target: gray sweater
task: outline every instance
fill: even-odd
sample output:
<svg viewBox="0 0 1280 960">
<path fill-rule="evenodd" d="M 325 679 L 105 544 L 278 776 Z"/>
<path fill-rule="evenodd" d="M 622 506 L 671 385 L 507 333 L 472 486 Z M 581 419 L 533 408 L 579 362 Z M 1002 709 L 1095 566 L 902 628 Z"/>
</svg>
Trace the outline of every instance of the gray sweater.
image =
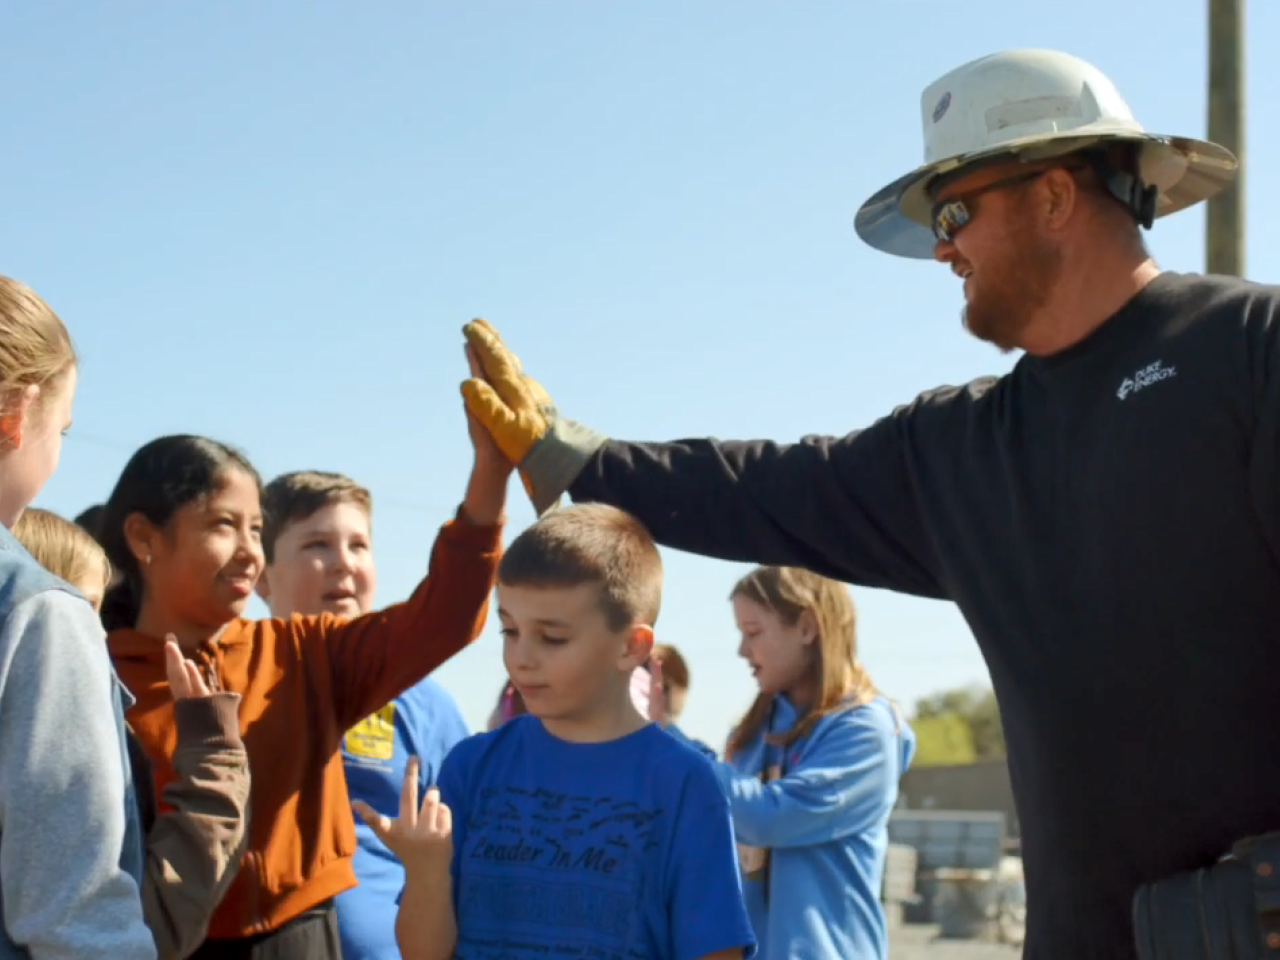
<svg viewBox="0 0 1280 960">
<path fill-rule="evenodd" d="M 131 848 L 129 805 L 133 803 L 123 753 L 117 688 L 100 626 L 89 603 L 51 578 L 47 583 L 25 566 L 30 557 L 15 553 L 13 539 L 0 531 L 0 906 L 3 912 L 0 959 L 29 957 L 44 960 L 155 960 L 153 937 L 144 924 L 137 880 L 124 868 L 137 859 Z"/>
</svg>

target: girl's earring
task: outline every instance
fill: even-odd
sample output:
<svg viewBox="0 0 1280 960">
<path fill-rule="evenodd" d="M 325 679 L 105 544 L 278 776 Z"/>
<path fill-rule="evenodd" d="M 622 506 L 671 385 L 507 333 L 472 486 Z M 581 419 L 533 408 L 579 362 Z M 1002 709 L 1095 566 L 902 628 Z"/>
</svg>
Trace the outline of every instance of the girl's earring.
<svg viewBox="0 0 1280 960">
<path fill-rule="evenodd" d="M 149 566 L 151 564 L 152 560 L 152 555 L 148 554 L 145 559 L 145 564 Z"/>
</svg>

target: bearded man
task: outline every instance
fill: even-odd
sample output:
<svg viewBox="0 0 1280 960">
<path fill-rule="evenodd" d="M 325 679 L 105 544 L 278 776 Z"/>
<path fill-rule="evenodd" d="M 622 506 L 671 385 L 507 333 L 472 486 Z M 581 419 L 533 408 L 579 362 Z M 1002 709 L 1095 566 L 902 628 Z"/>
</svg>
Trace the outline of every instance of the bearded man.
<svg viewBox="0 0 1280 960">
<path fill-rule="evenodd" d="M 1272 840 L 1219 865 L 1232 846 L 1280 827 L 1280 287 L 1162 271 L 1145 251 L 1142 228 L 1217 193 L 1236 173 L 1235 157 L 1214 143 L 1146 133 L 1106 75 L 1066 53 L 1022 50 L 995 54 L 957 68 L 926 88 L 921 101 L 926 162 L 873 195 L 855 216 L 855 231 L 872 247 L 899 256 L 937 259 L 964 280 L 966 329 L 1001 350 L 1023 352 L 1009 374 L 924 393 L 870 426 L 840 438 L 808 436 L 797 442 L 623 442 L 563 419 L 483 320 L 465 327 L 469 350 L 485 374 L 463 383 L 465 402 L 516 464 L 539 512 L 567 493 L 576 501 L 604 501 L 634 513 L 668 547 L 732 561 L 800 566 L 858 585 L 954 601 L 977 637 L 1001 706 L 1023 842 L 1028 911 L 1025 956 L 1035 960 L 1255 956 L 1280 946 Z M 765 788 L 786 792 L 786 777 Z"/>
</svg>

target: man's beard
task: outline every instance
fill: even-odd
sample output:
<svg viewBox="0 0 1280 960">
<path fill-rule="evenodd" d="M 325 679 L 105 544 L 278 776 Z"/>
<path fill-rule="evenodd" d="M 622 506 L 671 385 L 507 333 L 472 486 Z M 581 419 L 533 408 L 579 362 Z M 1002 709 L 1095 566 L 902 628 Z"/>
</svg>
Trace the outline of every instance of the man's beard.
<svg viewBox="0 0 1280 960">
<path fill-rule="evenodd" d="M 971 284 L 971 293 L 961 315 L 963 325 L 974 337 L 992 344 L 1005 354 L 1020 346 L 1021 336 L 1038 311 L 1045 306 L 1061 272 L 1061 257 L 1058 251 L 1033 234 L 1025 225 L 1006 236 L 1007 256 L 1003 263 L 985 262 L 981 276 L 975 271 Z"/>
</svg>

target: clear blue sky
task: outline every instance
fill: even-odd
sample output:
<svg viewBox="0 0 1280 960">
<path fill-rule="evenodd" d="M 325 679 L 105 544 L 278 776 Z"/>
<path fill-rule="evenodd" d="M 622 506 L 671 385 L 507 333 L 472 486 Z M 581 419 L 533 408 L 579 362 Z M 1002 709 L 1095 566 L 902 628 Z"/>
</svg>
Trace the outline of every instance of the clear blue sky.
<svg viewBox="0 0 1280 960">
<path fill-rule="evenodd" d="M 382 603 L 404 597 L 424 570 L 431 538 L 459 500 L 470 460 L 456 385 L 464 375 L 459 326 L 477 314 L 495 323 L 568 414 L 625 439 L 839 434 L 864 425 L 920 390 L 1006 369 L 1012 360 L 968 339 L 959 324 L 960 287 L 943 266 L 891 259 L 860 245 L 850 219 L 864 197 L 919 162 L 918 96 L 925 85 L 959 63 L 1005 47 L 1051 46 L 1082 55 L 1110 74 L 1148 130 L 1202 136 L 1205 110 L 1204 0 L 969 1 L 559 0 L 272 0 L 227 2 L 11 0 L 0 13 L 5 134 L 0 157 L 0 272 L 31 282 L 67 320 L 83 355 L 82 388 L 62 467 L 38 503 L 69 515 L 106 495 L 131 450 L 162 432 L 197 431 L 242 445 L 267 476 L 298 467 L 346 470 L 374 490 Z M 658 633 L 690 654 L 695 679 L 687 727 L 718 744 L 754 689 L 739 661 L 726 595 L 740 567 L 667 552 L 668 587 Z M 857 589 L 863 656 L 885 691 L 904 700 L 987 677 L 964 621 L 947 605 Z M 1249 66 L 1250 265 L 1257 278 L 1274 280 L 1280 222 L 1263 217 L 1280 193 L 1280 65 L 1255 41 Z M 438 672 L 474 725 L 482 723 L 503 678 L 493 623 L 479 643 Z M 1201 270 L 1203 215 L 1200 209 L 1158 223 L 1150 242 L 1169 269 Z M 1280 2 L 1255 0 L 1248 27 L 1255 39 L 1280 37 Z M 520 487 L 513 485 L 512 529 L 532 520 Z"/>
</svg>

